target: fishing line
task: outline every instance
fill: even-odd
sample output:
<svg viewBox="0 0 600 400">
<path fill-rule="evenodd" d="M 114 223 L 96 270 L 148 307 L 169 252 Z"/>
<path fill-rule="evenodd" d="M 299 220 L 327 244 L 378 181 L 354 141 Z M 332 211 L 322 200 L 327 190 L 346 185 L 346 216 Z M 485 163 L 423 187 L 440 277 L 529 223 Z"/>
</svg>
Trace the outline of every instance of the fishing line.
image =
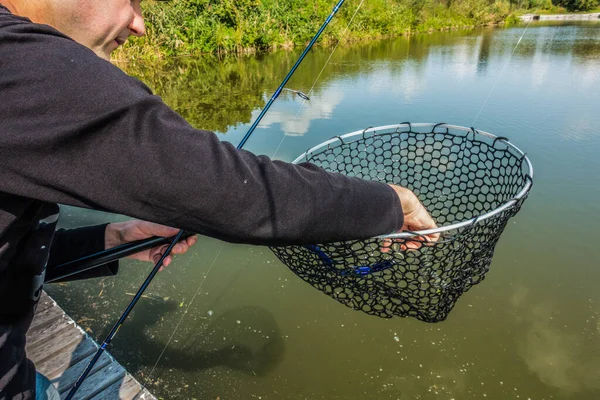
<svg viewBox="0 0 600 400">
<path fill-rule="evenodd" d="M 183 320 L 187 314 L 189 309 L 197 296 L 208 277 L 225 245 L 226 244 L 222 243 L 213 261 L 193 296 L 180 319 L 175 328 L 161 352 L 151 371 L 146 379 L 146 383 L 150 382 L 151 377 L 153 373 L 173 338 Z"/>
<path fill-rule="evenodd" d="M 72 399 L 74 395 L 92 369 L 94 365 L 100 357 L 103 352 L 110 343 L 127 317 L 154 277 L 158 272 L 164 261 L 178 241 L 184 238 L 184 231 L 180 231 L 175 237 L 157 263 L 148 277 L 144 282 L 133 299 L 127 307 L 86 368 L 69 393 L 66 398 L 68 400 Z M 323 31 L 343 4 L 345 0 L 339 0 L 332 12 L 308 45 L 300 57 L 271 98 L 256 120 L 252 125 L 238 146 L 238 149 L 241 149 L 259 123 L 262 118 L 279 95 L 288 81 L 312 47 Z M 223 244 L 207 273 L 196 291 L 192 300 L 186 309 L 180 321 L 169 339 L 170 342 L 193 301 L 200 291 L 202 286 L 213 267 L 223 247 Z M 532 174 L 524 178 L 528 178 L 526 187 L 518 194 L 521 201 L 517 204 L 515 199 L 505 205 L 507 208 L 512 201 L 515 214 L 517 212 L 522 202 L 525 198 L 531 185 L 532 179 Z M 504 72 L 509 62 L 507 62 L 498 80 L 488 95 L 475 119 L 476 120 L 485 106 L 490 96 Z M 308 246 L 303 246 L 299 251 L 309 250 L 310 252 L 307 256 L 312 257 L 313 261 L 322 251 L 310 250 Z M 286 255 L 278 255 L 286 265 L 300 276 L 300 271 L 294 270 L 293 262 L 287 263 L 282 257 Z M 373 308 L 367 303 L 365 312 L 373 310 L 376 312 L 380 311 L 381 304 L 372 304 L 378 308 Z M 530 20 L 511 54 L 511 58 L 522 39 L 531 21 Z M 354 272 L 351 274 L 342 274 L 339 276 L 357 276 L 355 266 L 351 265 L 349 271 Z M 396 310 L 397 304 L 389 303 L 393 305 L 394 310 L 387 310 L 399 315 L 404 311 L 400 309 Z M 531 165 L 524 154 L 517 161 L 522 163 L 524 160 Z M 421 135 L 421 133 L 412 132 L 411 124 L 408 124 L 410 130 L 409 134 Z M 499 140 L 507 140 L 502 137 L 495 137 L 493 145 Z M 363 0 L 357 9 L 350 23 L 351 23 L 363 2 Z M 331 269 L 327 264 L 325 273 L 329 274 Z M 366 130 L 361 132 L 362 139 L 366 140 L 365 135 Z M 166 346 L 155 365 L 157 365 L 165 351 Z M 337 47 L 337 43 L 327 62 L 331 59 L 333 53 Z M 432 129 L 433 133 L 440 124 L 436 124 Z M 478 222 L 479 217 L 476 217 L 472 225 Z M 317 78 L 317 81 L 322 74 L 324 66 Z M 398 134 L 404 134 L 407 132 L 397 131 Z M 472 130 L 473 136 L 479 132 Z M 340 137 L 341 145 L 346 145 Z M 310 150 L 313 151 L 322 146 L 318 146 Z M 369 272 L 374 264 L 370 263 Z M 494 137 L 493 135 L 487 134 L 488 137 Z M 388 267 L 382 265 L 382 268 L 387 269 Z M 435 295 L 439 294 L 439 291 L 432 294 Z M 419 313 L 416 317 L 422 316 Z M 359 272 L 363 271 L 359 267 Z M 501 234 L 502 229 L 498 230 Z M 349 286 L 341 285 L 346 288 Z M 463 223 L 466 225 L 469 221 Z M 476 283 L 479 281 L 470 283 L 472 284 Z M 311 92 L 314 88 L 314 83 Z M 448 130 L 448 125 L 445 130 Z M 376 245 L 379 246 L 378 242 Z"/>
<path fill-rule="evenodd" d="M 317 289 L 350 308 L 383 318 L 413 317 L 426 322 L 444 321 L 462 294 L 483 280 L 489 270 L 495 246 L 509 219 L 517 214 L 530 191 L 533 181 L 533 168 L 526 154 L 503 137 L 470 128 L 438 123 L 402 123 L 357 131 L 333 138 L 312 148 L 292 162 L 310 162 L 331 172 L 346 173 L 353 170 L 359 178 L 399 183 L 403 186 L 417 188 L 421 199 L 442 227 L 418 232 L 407 231 L 361 240 L 300 246 L 271 247 L 277 257 L 296 275 Z M 531 19 L 521 34 L 500 74 L 475 117 L 473 125 L 487 104 L 530 25 Z M 426 242 L 427 235 L 445 233 L 448 237 L 410 252 L 403 251 L 402 244 L 412 241 Z M 399 249 L 381 250 L 381 239 L 395 240 Z M 439 202 L 440 194 L 445 192 L 453 198 L 452 202 Z M 462 163 L 450 168 L 444 161 L 453 157 Z M 478 191 L 471 190 L 473 185 L 477 185 Z M 462 150 L 468 147 L 470 156 Z M 412 166 L 409 171 L 401 166 Z M 439 155 L 448 153 L 448 159 Z M 381 160 L 393 162 L 384 165 Z M 501 195 L 495 192 L 499 186 Z M 492 162 L 492 168 L 485 161 Z"/>
<path fill-rule="evenodd" d="M 497 79 L 484 101 L 479 111 L 476 115 L 470 126 L 475 126 L 475 123 L 479 117 L 481 113 L 487 104 L 490 98 L 496 87 L 500 81 L 512 59 L 513 56 L 516 50 L 523 38 L 529 26 L 533 20 L 532 17 L 528 22 L 520 37 L 517 42 Z M 537 7 L 533 14 L 537 13 L 539 6 Z"/>
<path fill-rule="evenodd" d="M 149 381 L 153 373 L 180 326 L 183 320 L 187 315 L 188 311 L 201 289 L 216 262 L 217 259 L 223 248 L 222 245 L 207 273 L 204 277 L 199 286 L 172 333 L 152 369 L 147 379 Z M 529 21 L 512 51 L 508 61 L 504 66 L 499 76 L 482 105 L 477 115 L 473 121 L 474 124 L 485 107 L 488 101 L 491 96 L 509 64 L 511 59 L 523 38 L 531 22 Z M 310 96 L 313 92 L 314 88 L 331 60 L 338 47 L 341 40 L 339 40 L 334 47 L 312 85 L 308 92 Z M 342 33 L 341 38 L 345 37 L 356 16 L 364 3 L 364 0 L 362 0 L 356 9 L 349 22 Z M 300 113 L 306 105 L 307 100 L 304 96 L 300 96 L 304 100 L 295 115 L 292 121 L 296 121 Z M 280 149 L 285 139 L 285 135 L 283 135 L 272 157 L 273 159 Z M 296 92 L 294 90 L 289 91 Z"/>
<path fill-rule="evenodd" d="M 71 400 L 77 391 L 91 371 L 93 367 L 112 340 L 144 292 L 160 269 L 165 259 L 176 245 L 178 241 L 182 240 L 187 232 L 181 230 L 175 236 L 164 253 L 154 267 L 149 275 L 123 313 L 95 354 L 68 394 L 65 400 Z M 346 0 L 339 0 L 334 7 L 330 14 L 314 36 L 294 65 L 265 106 L 259 115 L 240 142 L 237 147 L 238 150 L 242 148 L 262 119 L 270 107 L 280 94 L 291 77 L 320 36 L 344 3 Z"/>
<path fill-rule="evenodd" d="M 345 37 L 347 32 L 358 12 L 362 6 L 365 0 L 361 0 L 360 4 L 358 6 L 349 22 L 342 33 L 340 40 L 338 40 L 328 58 L 317 76 L 308 92 L 309 96 L 311 95 L 317 83 L 331 59 L 341 41 L 341 38 Z M 304 99 L 297 112 L 292 120 L 294 123 L 297 119 L 299 114 L 304 108 L 308 100 Z M 276 158 L 275 157 L 283 143 L 285 139 L 286 135 L 284 134 L 275 151 L 273 154 L 272 158 Z"/>
<path fill-rule="evenodd" d="M 304 93 L 289 89 L 283 87 L 304 57 L 308 51 L 316 41 L 321 33 L 344 1 L 340 1 L 336 6 L 328 19 L 310 43 L 283 82 L 271 98 L 257 119 L 250 128 L 238 146 L 239 149 L 243 146 L 266 112 L 272 103 L 283 90 L 288 90 L 297 94 L 303 99 L 302 105 L 294 118 L 294 122 L 308 98 Z M 222 244 L 211 265 L 201 282 L 184 312 L 170 336 L 148 376 L 145 381 L 149 383 L 152 375 L 186 315 L 209 275 L 217 260 L 225 244 Z M 309 91 L 311 93 L 337 48 L 341 40 L 337 42 Z M 361 0 L 351 19 L 342 33 L 341 37 L 345 36 L 350 26 L 365 0 Z M 282 143 L 286 135 L 284 135 L 275 152 L 271 158 L 274 158 Z"/>
</svg>

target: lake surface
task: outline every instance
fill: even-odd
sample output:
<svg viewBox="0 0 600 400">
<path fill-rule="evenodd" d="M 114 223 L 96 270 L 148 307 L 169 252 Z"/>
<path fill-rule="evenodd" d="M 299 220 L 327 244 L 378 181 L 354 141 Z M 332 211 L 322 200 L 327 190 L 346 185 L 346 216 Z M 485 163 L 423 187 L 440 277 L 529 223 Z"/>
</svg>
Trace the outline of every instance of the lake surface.
<svg viewBox="0 0 600 400">
<path fill-rule="evenodd" d="M 159 397 L 178 399 L 516 399 L 600 399 L 600 172 L 600 23 L 531 25 L 523 35 L 524 27 L 430 34 L 339 48 L 314 84 L 332 49 L 313 50 L 287 87 L 305 92 L 312 98 L 308 104 L 287 92 L 277 101 L 250 140 L 245 149 L 290 161 L 307 149 L 331 137 L 367 127 L 404 122 L 444 122 L 474 127 L 508 138 L 527 153 L 534 165 L 536 183 L 519 216 L 510 221 L 500 241 L 487 279 L 462 296 L 446 321 L 434 325 L 403 318 L 383 320 L 347 308 L 305 284 L 281 264 L 267 248 L 228 244 L 202 237 L 193 250 L 158 275 L 113 342 L 110 351 Z M 221 60 L 183 58 L 161 65 L 130 63 L 123 68 L 142 79 L 195 126 L 219 131 L 223 139 L 237 144 L 299 54 L 290 52 Z M 152 267 L 135 261 L 122 261 L 119 277 L 47 286 L 48 292 L 94 337 L 102 341 Z M 125 218 L 65 207 L 61 222 L 66 227 Z"/>
</svg>

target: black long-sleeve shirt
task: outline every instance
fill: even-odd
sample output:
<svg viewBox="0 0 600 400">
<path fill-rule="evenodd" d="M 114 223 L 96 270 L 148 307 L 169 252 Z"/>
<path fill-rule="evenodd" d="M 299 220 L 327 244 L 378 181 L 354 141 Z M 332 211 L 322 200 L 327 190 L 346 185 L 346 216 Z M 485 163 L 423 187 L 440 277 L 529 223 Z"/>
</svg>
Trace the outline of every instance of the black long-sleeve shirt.
<svg viewBox="0 0 600 400">
<path fill-rule="evenodd" d="M 14 199 L 10 201 L 9 196 L 0 193 L 0 210 L 13 209 L 10 205 L 27 206 L 19 218 L 3 232 L 3 243 L 0 252 L 0 399 L 31 399 L 35 397 L 35 369 L 32 363 L 26 359 L 25 348 L 25 334 L 32 320 L 35 308 L 40 297 L 44 280 L 46 265 L 57 265 L 104 249 L 106 224 L 69 230 L 55 230 L 58 217 L 58 205 L 27 199 Z M 104 275 L 115 274 L 117 269 L 117 261 L 99 268 L 74 276 L 73 279 Z"/>
<path fill-rule="evenodd" d="M 195 129 L 168 107 L 143 84 L 49 26 L 34 24 L 27 19 L 15 16 L 0 5 L 0 288 L 15 287 L 11 282 L 15 277 L 30 289 L 43 271 L 48 255 L 41 246 L 50 247 L 51 234 L 36 236 L 35 232 L 48 209 L 58 203 L 113 212 L 189 230 L 228 241 L 270 245 L 315 243 L 373 236 L 394 231 L 402 226 L 403 218 L 399 199 L 389 186 L 326 172 L 310 164 L 293 165 L 239 150 L 229 143 L 220 141 L 214 133 Z M 35 302 L 27 302 L 31 291 L 22 290 L 24 303 L 0 307 L 0 352 L 10 348 L 22 349 Z M 11 375 L 6 370 L 27 367 L 22 359 L 7 362 L 3 354 L 0 363 L 0 391 L 12 384 L 10 394 L 25 393 L 29 384 L 26 371 Z M 4 329 L 12 329 L 12 335 L 7 343 Z"/>
</svg>

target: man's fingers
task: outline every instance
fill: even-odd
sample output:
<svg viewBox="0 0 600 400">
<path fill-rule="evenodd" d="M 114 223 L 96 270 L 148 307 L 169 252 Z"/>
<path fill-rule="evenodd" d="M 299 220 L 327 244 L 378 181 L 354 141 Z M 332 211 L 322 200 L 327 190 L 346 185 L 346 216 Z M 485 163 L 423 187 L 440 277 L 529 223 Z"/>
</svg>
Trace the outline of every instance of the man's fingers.
<svg viewBox="0 0 600 400">
<path fill-rule="evenodd" d="M 180 229 L 140 220 L 134 220 L 130 221 L 111 224 L 118 237 L 110 247 L 120 244 L 147 238 L 154 236 L 169 237 L 175 236 L 180 230 Z M 157 263 L 170 245 L 166 244 L 130 256 L 130 258 Z M 172 249 L 172 255 L 186 253 L 197 241 L 197 235 L 180 240 Z M 163 262 L 164 266 L 170 265 L 172 258 L 170 254 Z"/>
<path fill-rule="evenodd" d="M 439 240 L 440 236 L 440 234 L 439 233 L 435 233 L 437 234 L 428 235 L 428 237 L 431 243 L 432 242 L 437 242 Z"/>
<path fill-rule="evenodd" d="M 183 241 L 176 243 L 171 252 L 171 254 L 182 254 L 186 252 L 189 248 L 188 244 L 184 241 Z M 155 248 L 151 251 L 156 252 L 163 254 L 167 251 L 169 245 L 162 245 L 162 246 Z"/>
<path fill-rule="evenodd" d="M 173 254 L 182 254 L 186 253 L 189 249 L 189 248 L 195 244 L 197 240 L 197 236 L 193 236 L 186 239 L 182 240 L 175 245 L 172 251 Z"/>
<path fill-rule="evenodd" d="M 391 239 L 383 239 L 381 244 L 380 251 L 383 253 L 387 253 L 391 251 L 392 241 Z"/>
<path fill-rule="evenodd" d="M 195 244 L 197 239 L 193 238 L 191 241 L 189 237 L 188 239 L 180 241 L 174 246 L 173 251 L 174 254 L 182 254 L 186 253 L 189 249 L 189 248 Z"/>
<path fill-rule="evenodd" d="M 149 222 L 145 221 L 142 221 L 139 226 L 140 230 L 149 235 L 149 237 L 153 236 L 170 237 L 176 235 L 179 231 L 179 229 L 167 226 Z"/>
<path fill-rule="evenodd" d="M 407 249 L 410 250 L 414 250 L 419 249 L 422 245 L 422 243 L 421 242 L 413 241 L 407 241 L 406 244 Z"/>
<path fill-rule="evenodd" d="M 137 220 L 133 220 L 123 223 L 119 223 L 121 227 L 121 235 L 122 241 L 127 242 L 149 238 L 154 236 L 163 237 L 170 237 L 176 235 L 179 231 L 179 229 L 146 221 Z"/>
<path fill-rule="evenodd" d="M 172 249 L 171 254 L 183 254 L 187 252 L 191 246 L 195 244 L 198 238 L 194 237 L 191 237 L 177 243 Z M 150 250 L 150 257 L 154 263 L 157 263 L 165 252 L 168 250 L 169 245 L 163 245 L 158 247 L 157 247 Z M 167 266 L 173 261 L 170 254 L 163 262 L 163 266 Z"/>
<path fill-rule="evenodd" d="M 187 238 L 186 241 L 187 245 L 191 247 L 192 246 L 197 242 L 197 235 L 195 235 Z"/>
<path fill-rule="evenodd" d="M 431 234 L 433 235 L 421 236 L 415 236 L 414 240 L 406 239 L 383 239 L 380 246 L 380 251 L 385 254 L 390 252 L 394 249 L 393 244 L 396 243 L 400 251 L 415 250 L 420 249 L 423 245 L 427 246 L 431 246 L 440 239 L 440 234 Z"/>
<path fill-rule="evenodd" d="M 155 264 L 159 262 L 160 259 L 163 255 L 163 253 L 157 253 L 153 255 L 152 259 Z M 163 260 L 163 264 L 161 264 L 165 267 L 169 266 L 172 260 L 172 256 L 168 256 Z"/>
</svg>

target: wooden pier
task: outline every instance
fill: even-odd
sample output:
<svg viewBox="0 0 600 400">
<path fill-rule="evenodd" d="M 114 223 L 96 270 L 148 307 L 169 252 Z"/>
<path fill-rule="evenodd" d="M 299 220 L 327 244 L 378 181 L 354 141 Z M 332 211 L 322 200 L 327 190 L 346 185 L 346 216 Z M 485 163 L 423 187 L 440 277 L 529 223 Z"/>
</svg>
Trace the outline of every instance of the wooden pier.
<svg viewBox="0 0 600 400">
<path fill-rule="evenodd" d="M 49 378 L 64 399 L 99 347 L 97 343 L 88 335 L 57 305 L 55 301 L 44 293 L 41 298 L 33 321 L 27 336 L 27 355 L 35 363 L 37 370 Z M 113 358 L 105 351 L 74 397 L 78 400 L 114 400 L 118 399 L 133 400 L 155 400 L 157 399 L 138 382 Z"/>
</svg>

